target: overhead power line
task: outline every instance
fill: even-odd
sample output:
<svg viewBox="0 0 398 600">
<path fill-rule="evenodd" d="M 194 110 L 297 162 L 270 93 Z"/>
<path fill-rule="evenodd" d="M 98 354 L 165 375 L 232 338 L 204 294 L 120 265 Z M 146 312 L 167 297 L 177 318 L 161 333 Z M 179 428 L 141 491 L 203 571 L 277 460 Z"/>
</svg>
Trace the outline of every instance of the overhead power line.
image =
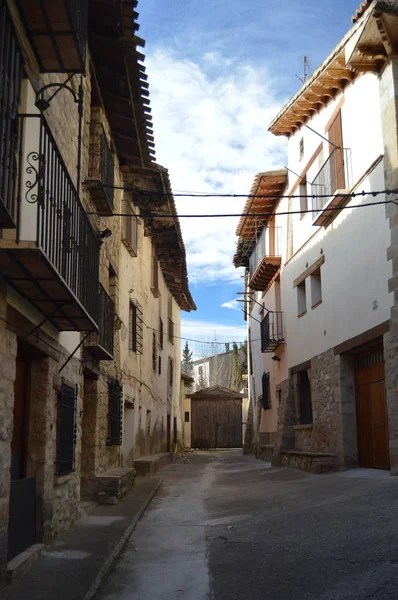
<svg viewBox="0 0 398 600">
<path fill-rule="evenodd" d="M 282 216 L 289 215 L 311 213 L 318 213 L 324 211 L 337 211 L 385 205 L 390 204 L 394 204 L 398 206 L 398 202 L 391 200 L 379 201 L 352 205 L 329 207 L 325 206 L 320 210 L 319 208 L 291 211 L 284 211 L 258 212 L 254 213 L 250 212 L 234 213 L 208 214 L 174 214 L 141 210 L 140 214 L 122 213 L 114 213 L 111 215 L 106 215 L 106 218 L 115 217 L 134 217 L 143 219 L 154 218 L 170 219 L 195 218 L 220 218 L 261 217 Z M 361 193 L 352 195 L 340 195 L 344 198 L 366 195 Z M 367 194 L 374 196 L 385 194 L 386 192 L 375 192 Z M 88 212 L 87 215 L 92 215 L 105 216 L 97 212 Z M 308 198 L 313 198 L 320 197 L 305 196 Z"/>
</svg>

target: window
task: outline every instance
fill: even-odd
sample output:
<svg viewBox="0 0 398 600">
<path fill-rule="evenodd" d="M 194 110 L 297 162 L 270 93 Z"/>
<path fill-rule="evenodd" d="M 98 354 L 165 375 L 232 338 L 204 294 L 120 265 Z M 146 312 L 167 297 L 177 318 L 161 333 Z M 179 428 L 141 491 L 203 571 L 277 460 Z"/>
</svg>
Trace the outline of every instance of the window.
<svg viewBox="0 0 398 600">
<path fill-rule="evenodd" d="M 174 379 L 174 363 L 173 359 L 169 357 L 169 371 L 168 376 L 169 374 L 168 381 L 170 387 L 174 386 L 173 385 Z"/>
<path fill-rule="evenodd" d="M 162 415 L 161 426 L 161 433 L 165 432 L 164 431 L 164 418 Z"/>
<path fill-rule="evenodd" d="M 157 368 L 157 349 L 156 336 L 155 332 L 153 332 L 152 351 L 152 363 L 153 371 L 156 372 Z"/>
<path fill-rule="evenodd" d="M 271 408 L 270 397 L 270 373 L 268 372 L 269 373 L 264 372 L 262 376 L 262 406 L 264 410 L 267 410 Z"/>
<path fill-rule="evenodd" d="M 308 210 L 308 202 L 307 193 L 308 195 L 307 186 L 307 178 L 305 174 L 304 176 L 301 180 L 299 187 L 300 205 L 300 209 L 301 213 L 300 217 L 302 218 L 308 213 L 304 212 Z"/>
<path fill-rule="evenodd" d="M 177 444 L 178 439 L 177 422 L 177 417 L 174 417 L 173 420 L 173 443 L 176 444 Z"/>
<path fill-rule="evenodd" d="M 174 323 L 172 319 L 173 317 L 172 309 L 172 305 L 173 299 L 171 295 L 169 295 L 168 304 L 168 339 L 170 343 L 174 344 Z"/>
<path fill-rule="evenodd" d="M 164 350 L 163 349 L 164 339 L 164 327 L 163 322 L 161 318 L 159 318 L 159 343 L 160 349 Z"/>
<path fill-rule="evenodd" d="M 297 372 L 297 383 L 299 403 L 300 415 L 300 424 L 312 424 L 313 420 L 312 406 L 311 395 L 311 388 L 307 370 Z"/>
<path fill-rule="evenodd" d="M 130 304 L 129 327 L 129 351 L 138 353 L 142 355 L 143 347 L 143 328 L 142 311 L 140 306 L 138 302 L 131 301 Z"/>
<path fill-rule="evenodd" d="M 77 387 L 74 387 L 62 384 L 61 390 L 58 396 L 57 431 L 57 471 L 60 476 L 68 474 L 75 471 L 75 451 L 76 439 Z"/>
<path fill-rule="evenodd" d="M 149 410 L 147 410 L 146 417 L 146 431 L 147 435 L 150 435 L 151 421 L 151 411 Z"/>
<path fill-rule="evenodd" d="M 142 408 L 140 405 L 139 410 L 138 426 L 141 430 L 142 424 Z"/>
<path fill-rule="evenodd" d="M 279 407 L 281 403 L 282 393 L 282 391 L 277 389 L 276 394 L 277 407 Z"/>
<path fill-rule="evenodd" d="M 126 246 L 132 256 L 137 256 L 138 252 L 138 219 L 132 207 L 131 199 L 123 201 L 123 213 L 130 216 L 123 217 L 122 240 Z"/>
<path fill-rule="evenodd" d="M 159 295 L 159 277 L 158 258 L 157 249 L 152 245 L 152 261 L 151 284 L 151 290 L 156 299 Z"/>
<path fill-rule="evenodd" d="M 184 417 L 184 421 L 187 423 L 191 422 L 190 421 L 190 415 L 189 411 L 186 411 Z"/>
<path fill-rule="evenodd" d="M 304 138 L 302 137 L 299 142 L 299 155 L 300 161 L 303 158 L 304 154 Z"/>
<path fill-rule="evenodd" d="M 312 309 L 319 305 L 322 301 L 322 296 L 321 275 L 321 271 L 319 267 L 317 270 L 312 273 L 310 277 L 311 289 L 311 299 Z"/>
<path fill-rule="evenodd" d="M 302 282 L 297 285 L 297 294 L 298 312 L 298 316 L 300 316 L 306 313 L 307 309 L 306 304 L 306 284 L 304 279 Z"/>
<path fill-rule="evenodd" d="M 159 354 L 158 361 L 158 374 L 161 375 L 162 370 L 161 357 Z"/>
<path fill-rule="evenodd" d="M 108 430 L 107 445 L 122 445 L 122 410 L 123 386 L 117 380 L 113 380 L 108 383 Z"/>
</svg>

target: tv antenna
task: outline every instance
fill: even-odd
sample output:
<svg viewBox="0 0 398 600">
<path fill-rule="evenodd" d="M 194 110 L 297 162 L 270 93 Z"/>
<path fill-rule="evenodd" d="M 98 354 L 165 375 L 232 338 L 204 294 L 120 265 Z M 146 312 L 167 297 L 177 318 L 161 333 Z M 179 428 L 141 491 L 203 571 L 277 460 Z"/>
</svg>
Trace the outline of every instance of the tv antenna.
<svg viewBox="0 0 398 600">
<path fill-rule="evenodd" d="M 296 74 L 296 76 L 299 80 L 303 84 L 307 81 L 310 76 L 310 64 L 308 56 L 304 56 L 303 63 L 303 76 L 300 76 Z"/>
</svg>

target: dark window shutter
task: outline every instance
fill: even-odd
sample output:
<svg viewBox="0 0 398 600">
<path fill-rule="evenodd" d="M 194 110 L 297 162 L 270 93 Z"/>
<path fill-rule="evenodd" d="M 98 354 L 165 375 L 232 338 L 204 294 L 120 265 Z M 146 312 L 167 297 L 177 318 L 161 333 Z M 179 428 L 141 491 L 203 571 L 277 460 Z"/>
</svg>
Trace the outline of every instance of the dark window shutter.
<svg viewBox="0 0 398 600">
<path fill-rule="evenodd" d="M 77 388 L 62 384 L 61 390 L 58 397 L 58 424 L 57 447 L 57 453 L 58 475 L 64 475 L 69 474 L 75 470 L 75 455 L 76 433 L 76 415 L 77 393 Z"/>
<path fill-rule="evenodd" d="M 262 376 L 262 406 L 264 410 L 266 410 L 270 408 L 270 374 L 265 372 L 264 372 Z"/>
<path fill-rule="evenodd" d="M 114 380 L 108 384 L 109 388 L 108 429 L 108 437 L 107 441 L 108 445 L 122 445 L 122 409 L 123 387 L 118 381 Z"/>
</svg>

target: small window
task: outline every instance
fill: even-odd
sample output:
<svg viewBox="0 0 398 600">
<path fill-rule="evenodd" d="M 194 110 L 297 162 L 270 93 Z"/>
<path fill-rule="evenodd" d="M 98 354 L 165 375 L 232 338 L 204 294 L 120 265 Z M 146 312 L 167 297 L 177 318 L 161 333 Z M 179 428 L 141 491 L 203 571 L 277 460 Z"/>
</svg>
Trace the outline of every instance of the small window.
<svg viewBox="0 0 398 600">
<path fill-rule="evenodd" d="M 162 415 L 161 424 L 161 433 L 164 433 L 164 418 Z"/>
<path fill-rule="evenodd" d="M 301 181 L 299 187 L 300 204 L 301 218 L 302 218 L 307 214 L 308 206 L 308 201 L 307 194 L 308 196 L 307 179 L 305 174 Z"/>
<path fill-rule="evenodd" d="M 311 388 L 307 370 L 303 370 L 305 371 L 300 371 L 297 375 L 297 388 L 299 401 L 300 417 L 300 424 L 313 424 L 313 417 L 311 395 Z"/>
<path fill-rule="evenodd" d="M 159 354 L 158 361 L 158 374 L 161 375 L 162 369 L 161 357 Z"/>
<path fill-rule="evenodd" d="M 153 371 L 156 372 L 157 368 L 157 348 L 156 335 L 154 331 L 153 333 L 152 352 L 152 363 Z"/>
<path fill-rule="evenodd" d="M 149 410 L 147 410 L 146 417 L 146 432 L 148 436 L 150 435 L 151 425 L 151 411 Z"/>
<path fill-rule="evenodd" d="M 142 355 L 143 347 L 143 327 L 142 310 L 138 303 L 134 302 L 130 302 L 129 329 L 129 351 L 138 353 Z"/>
<path fill-rule="evenodd" d="M 161 318 L 159 318 L 159 343 L 160 349 L 164 350 L 163 349 L 164 339 L 164 329 L 163 322 Z"/>
<path fill-rule="evenodd" d="M 304 138 L 302 137 L 299 142 L 299 155 L 300 161 L 304 156 Z"/>
<path fill-rule="evenodd" d="M 190 413 L 187 411 L 186 410 L 184 417 L 184 421 L 187 423 L 191 422 L 190 421 Z"/>
<path fill-rule="evenodd" d="M 322 301 L 322 297 L 321 274 L 321 270 L 319 267 L 315 272 L 311 274 L 310 278 L 311 286 L 311 299 L 312 309 L 319 305 Z"/>
<path fill-rule="evenodd" d="M 139 410 L 138 426 L 141 430 L 142 424 L 142 408 L 140 405 Z"/>
<path fill-rule="evenodd" d="M 62 384 L 61 390 L 58 396 L 57 429 L 57 457 L 58 475 L 62 476 L 71 473 L 75 471 L 75 453 L 76 439 L 77 387 L 74 387 Z"/>
<path fill-rule="evenodd" d="M 170 294 L 168 300 L 168 339 L 170 343 L 174 344 L 174 332 L 173 311 L 173 298 Z"/>
<path fill-rule="evenodd" d="M 136 215 L 129 200 L 124 200 L 123 205 L 123 213 L 128 216 L 123 217 L 122 240 L 132 256 L 136 257 L 138 253 L 138 220 Z"/>
<path fill-rule="evenodd" d="M 278 390 L 276 393 L 277 408 L 278 407 L 279 407 L 281 403 L 281 396 L 282 398 L 281 394 L 282 394 L 281 390 Z"/>
<path fill-rule="evenodd" d="M 176 444 L 177 444 L 178 438 L 177 421 L 177 417 L 174 417 L 173 420 L 173 443 Z"/>
<path fill-rule="evenodd" d="M 306 284 L 304 279 L 297 287 L 297 294 L 298 312 L 298 316 L 300 316 L 306 313 L 307 309 L 306 302 Z"/>
<path fill-rule="evenodd" d="M 271 408 L 270 397 L 270 373 L 268 372 L 269 373 L 264 372 L 262 376 L 262 407 L 265 411 Z"/>
<path fill-rule="evenodd" d="M 151 284 L 151 290 L 154 296 L 157 298 L 159 297 L 159 275 L 158 256 L 156 247 L 152 245 L 152 261 Z"/>
<path fill-rule="evenodd" d="M 168 339 L 171 344 L 174 344 L 174 322 L 170 319 L 168 319 Z"/>
<path fill-rule="evenodd" d="M 168 382 L 170 387 L 174 386 L 173 385 L 174 379 L 174 363 L 173 359 L 169 357 L 169 373 Z"/>
<path fill-rule="evenodd" d="M 123 386 L 118 381 L 114 380 L 108 384 L 108 430 L 107 445 L 122 445 L 122 410 Z"/>
</svg>

